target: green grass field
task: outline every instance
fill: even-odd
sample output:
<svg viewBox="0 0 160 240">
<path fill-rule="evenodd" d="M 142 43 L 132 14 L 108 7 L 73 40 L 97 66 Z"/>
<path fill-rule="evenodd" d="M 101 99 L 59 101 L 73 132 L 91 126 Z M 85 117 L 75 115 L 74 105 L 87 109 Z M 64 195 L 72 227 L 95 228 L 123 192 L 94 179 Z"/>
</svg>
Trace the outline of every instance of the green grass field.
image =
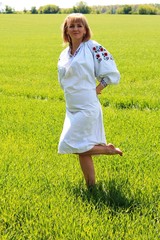
<svg viewBox="0 0 160 240">
<path fill-rule="evenodd" d="M 57 79 L 57 63 L 58 57 L 63 48 L 62 46 L 60 26 L 65 16 L 61 15 L 0 15 L 0 136 L 1 140 L 0 151 L 0 239 L 5 240 L 93 240 L 156 240 L 160 239 L 160 150 L 159 146 L 160 140 L 159 136 L 160 102 L 160 57 L 160 16 L 87 15 L 88 20 L 93 32 L 93 39 L 101 43 L 113 54 L 121 74 L 121 83 L 117 86 L 111 86 L 104 90 L 100 98 L 103 110 L 105 128 L 108 142 L 112 142 L 123 150 L 124 154 L 122 158 L 118 156 L 99 156 L 94 159 L 97 178 L 97 187 L 92 193 L 87 191 L 79 165 L 77 157 L 73 155 L 57 155 L 57 147 L 65 113 L 65 104 L 63 94 Z"/>
</svg>

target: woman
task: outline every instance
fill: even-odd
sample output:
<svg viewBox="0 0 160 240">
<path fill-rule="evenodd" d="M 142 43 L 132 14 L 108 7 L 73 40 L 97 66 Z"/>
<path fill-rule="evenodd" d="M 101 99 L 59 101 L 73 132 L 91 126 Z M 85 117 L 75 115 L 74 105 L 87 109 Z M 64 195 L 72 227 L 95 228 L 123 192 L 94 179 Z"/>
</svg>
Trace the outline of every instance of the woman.
<svg viewBox="0 0 160 240">
<path fill-rule="evenodd" d="M 60 84 L 64 92 L 66 103 L 66 114 L 62 133 L 60 139 L 58 150 L 59 153 L 66 154 L 71 153 L 79 155 L 79 159 L 86 183 L 88 187 L 95 185 L 95 172 L 92 157 L 92 155 L 97 155 L 102 154 L 111 155 L 118 154 L 122 156 L 122 152 L 119 148 L 115 148 L 113 144 L 107 144 L 105 136 L 101 106 L 97 96 L 107 85 L 119 83 L 120 76 L 115 63 L 110 53 L 97 42 L 90 40 L 91 36 L 91 32 L 86 19 L 81 13 L 74 13 L 66 17 L 63 26 L 63 37 L 64 43 L 69 43 L 69 46 L 61 53 L 58 64 L 58 75 Z M 96 87 L 96 78 L 100 82 Z"/>
</svg>

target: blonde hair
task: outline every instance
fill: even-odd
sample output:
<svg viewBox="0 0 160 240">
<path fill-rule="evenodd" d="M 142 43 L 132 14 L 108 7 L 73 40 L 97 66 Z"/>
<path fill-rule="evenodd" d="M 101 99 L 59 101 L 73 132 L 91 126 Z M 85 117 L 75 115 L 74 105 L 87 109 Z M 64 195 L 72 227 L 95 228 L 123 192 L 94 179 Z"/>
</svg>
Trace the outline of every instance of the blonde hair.
<svg viewBox="0 0 160 240">
<path fill-rule="evenodd" d="M 71 14 L 66 17 L 62 26 L 62 34 L 63 42 L 65 43 L 69 43 L 69 45 L 72 45 L 71 39 L 67 33 L 68 23 L 69 21 L 72 25 L 72 23 L 76 23 L 78 22 L 82 23 L 85 28 L 86 32 L 86 33 L 82 41 L 84 42 L 89 40 L 91 37 L 92 33 L 87 21 L 87 20 L 83 14 L 79 13 L 73 13 Z"/>
</svg>

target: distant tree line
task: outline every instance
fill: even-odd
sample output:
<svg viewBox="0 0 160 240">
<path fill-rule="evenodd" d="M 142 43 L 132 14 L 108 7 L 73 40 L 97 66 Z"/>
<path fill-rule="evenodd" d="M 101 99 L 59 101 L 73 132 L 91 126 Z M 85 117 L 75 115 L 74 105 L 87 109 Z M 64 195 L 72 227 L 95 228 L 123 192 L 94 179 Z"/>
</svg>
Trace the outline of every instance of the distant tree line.
<svg viewBox="0 0 160 240">
<path fill-rule="evenodd" d="M 89 7 L 85 2 L 81 1 L 71 8 L 58 8 L 60 7 L 52 4 L 50 4 L 43 6 L 42 6 L 38 9 L 34 6 L 29 10 L 24 9 L 23 11 L 18 11 L 20 12 L 15 11 L 14 9 L 7 5 L 4 10 L 1 10 L 0 13 L 10 14 L 13 13 L 23 13 L 28 14 L 26 13 L 35 14 L 65 14 L 74 13 L 93 14 L 129 14 L 156 15 L 160 14 L 160 4 L 147 4 L 141 5 L 143 4 L 129 5 L 118 5 L 102 6 L 98 6 L 100 5 Z"/>
</svg>

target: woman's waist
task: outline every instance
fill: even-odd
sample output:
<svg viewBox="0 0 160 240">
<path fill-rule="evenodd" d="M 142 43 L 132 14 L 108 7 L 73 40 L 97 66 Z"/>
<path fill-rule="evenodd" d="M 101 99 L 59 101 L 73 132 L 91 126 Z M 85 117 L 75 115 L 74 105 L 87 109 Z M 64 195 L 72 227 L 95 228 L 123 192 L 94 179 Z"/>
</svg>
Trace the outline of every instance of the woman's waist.
<svg viewBox="0 0 160 240">
<path fill-rule="evenodd" d="M 94 90 L 82 90 L 70 93 L 65 93 L 66 104 L 67 108 L 71 109 L 73 108 L 78 109 L 82 109 L 87 107 L 97 107 L 97 106 L 99 103 L 98 97 L 97 96 L 95 88 Z"/>
</svg>

